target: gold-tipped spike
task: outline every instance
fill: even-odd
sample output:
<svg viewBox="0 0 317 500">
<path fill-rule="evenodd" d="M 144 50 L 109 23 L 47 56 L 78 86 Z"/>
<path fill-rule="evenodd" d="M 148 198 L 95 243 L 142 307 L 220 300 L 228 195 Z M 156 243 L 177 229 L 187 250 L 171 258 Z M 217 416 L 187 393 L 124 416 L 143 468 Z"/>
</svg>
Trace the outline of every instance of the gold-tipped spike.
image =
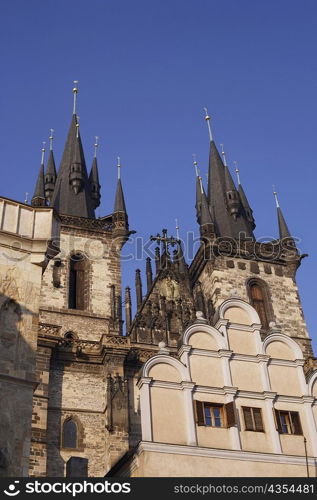
<svg viewBox="0 0 317 500">
<path fill-rule="evenodd" d="M 118 181 L 121 177 L 121 160 L 119 156 L 117 158 L 117 169 Z"/>
<path fill-rule="evenodd" d="M 237 176 L 237 180 L 239 185 L 241 185 L 240 177 L 239 172 L 238 165 L 237 161 L 234 161 L 233 163 L 235 167 L 235 172 Z"/>
<path fill-rule="evenodd" d="M 273 193 L 275 200 L 277 209 L 278 208 L 280 208 L 278 197 L 278 194 L 276 190 L 274 185 L 272 186 L 273 188 Z"/>
<path fill-rule="evenodd" d="M 192 154 L 194 168 L 195 168 L 196 177 L 200 176 L 199 175 L 199 171 L 198 164 L 196 158 L 196 154 Z"/>
<path fill-rule="evenodd" d="M 210 141 L 214 141 L 213 140 L 211 129 L 210 122 L 211 117 L 208 115 L 208 111 L 206 107 L 204 107 L 205 115 L 205 119 L 207 123 L 209 135 Z"/>
<path fill-rule="evenodd" d="M 224 144 L 220 144 L 221 148 L 221 153 L 223 158 L 223 162 L 226 167 L 227 165 L 226 158 L 224 148 Z"/>
<path fill-rule="evenodd" d="M 25 194 L 25 198 L 24 203 L 27 204 L 28 204 L 28 197 L 29 193 L 27 191 Z"/>
<path fill-rule="evenodd" d="M 50 134 L 49 138 L 50 144 L 50 151 L 54 150 L 53 149 L 53 137 L 54 129 L 50 129 Z"/>
<path fill-rule="evenodd" d="M 78 85 L 79 81 L 78 80 L 74 80 L 73 83 L 74 83 L 73 92 L 73 114 L 77 114 L 76 113 L 77 95 L 79 91 L 78 89 Z"/>
<path fill-rule="evenodd" d="M 176 226 L 175 224 L 176 234 L 177 240 L 179 240 L 179 230 L 178 219 L 175 219 L 175 222 Z"/>
<path fill-rule="evenodd" d="M 97 136 L 95 136 L 94 151 L 94 158 L 98 157 L 97 156 L 97 149 L 99 146 L 99 137 Z"/>
<path fill-rule="evenodd" d="M 44 165 L 45 148 L 46 143 L 45 141 L 42 142 L 42 146 L 41 153 L 42 151 L 41 160 L 41 164 Z"/>
</svg>

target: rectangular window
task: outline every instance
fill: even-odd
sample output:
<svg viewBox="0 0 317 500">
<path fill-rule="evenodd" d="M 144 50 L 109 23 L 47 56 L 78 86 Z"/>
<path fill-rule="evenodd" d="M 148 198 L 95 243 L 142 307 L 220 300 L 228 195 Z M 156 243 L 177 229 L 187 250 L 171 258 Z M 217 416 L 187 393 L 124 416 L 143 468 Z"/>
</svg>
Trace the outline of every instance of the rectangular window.
<svg viewBox="0 0 317 500">
<path fill-rule="evenodd" d="M 223 405 L 214 403 L 206 402 L 196 401 L 196 420 L 198 425 L 201 426 L 218 427 L 216 428 L 225 427 L 230 427 L 235 425 L 235 412 L 233 402 Z"/>
<path fill-rule="evenodd" d="M 302 435 L 303 434 L 301 426 L 299 414 L 298 412 L 290 411 L 275 410 L 275 417 L 279 433 L 284 434 Z"/>
<path fill-rule="evenodd" d="M 245 425 L 245 430 L 259 432 L 264 432 L 264 428 L 263 423 L 261 409 L 259 408 L 246 407 L 242 407 Z"/>
</svg>

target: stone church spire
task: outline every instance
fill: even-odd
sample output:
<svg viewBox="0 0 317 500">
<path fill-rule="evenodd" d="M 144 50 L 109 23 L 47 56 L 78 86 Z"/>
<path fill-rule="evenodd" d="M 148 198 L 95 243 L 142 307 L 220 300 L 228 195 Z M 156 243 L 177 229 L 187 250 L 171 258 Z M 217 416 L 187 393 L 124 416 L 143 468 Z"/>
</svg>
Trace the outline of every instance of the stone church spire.
<svg viewBox="0 0 317 500">
<path fill-rule="evenodd" d="M 45 197 L 50 204 L 52 197 L 53 194 L 56 181 L 57 175 L 54 156 L 53 149 L 53 134 L 54 130 L 52 129 L 51 128 L 51 133 L 49 138 L 50 140 L 50 148 L 49 157 L 45 174 Z"/>
<path fill-rule="evenodd" d="M 98 142 L 98 137 L 95 137 L 94 152 L 94 156 L 92 165 L 89 177 L 89 181 L 90 185 L 94 207 L 95 210 L 100 204 L 100 197 L 101 199 L 100 188 L 99 177 L 97 161 L 97 149 L 99 145 Z"/>
<path fill-rule="evenodd" d="M 279 232 L 279 237 L 281 240 L 284 239 L 292 239 L 292 237 L 289 229 L 286 222 L 282 211 L 279 202 L 277 193 L 274 189 L 274 192 L 273 192 L 276 204 L 278 220 Z"/>
<path fill-rule="evenodd" d="M 210 117 L 205 109 L 206 113 L 205 120 L 207 121 L 210 141 L 209 167 L 208 178 L 208 200 L 211 217 L 215 225 L 215 232 L 218 237 L 229 237 L 238 239 L 240 234 L 244 234 L 248 237 L 253 237 L 252 229 L 245 213 L 243 205 L 238 193 L 227 165 L 223 161 L 219 153 L 211 133 L 210 123 Z"/>
<path fill-rule="evenodd" d="M 74 112 L 65 146 L 52 198 L 51 205 L 61 214 L 95 219 L 94 206 L 94 202 L 88 177 L 84 155 L 79 129 L 78 117 Z M 76 110 L 76 102 L 75 98 L 78 92 L 77 86 L 73 89 L 74 95 L 74 111 Z"/>
</svg>

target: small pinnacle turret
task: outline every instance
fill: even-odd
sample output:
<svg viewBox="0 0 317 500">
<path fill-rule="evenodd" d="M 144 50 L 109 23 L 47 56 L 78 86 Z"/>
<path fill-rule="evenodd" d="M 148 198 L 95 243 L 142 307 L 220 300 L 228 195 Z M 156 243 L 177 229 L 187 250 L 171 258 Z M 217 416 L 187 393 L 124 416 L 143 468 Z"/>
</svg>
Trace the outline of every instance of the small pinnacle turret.
<svg viewBox="0 0 317 500">
<path fill-rule="evenodd" d="M 31 205 L 35 207 L 44 206 L 46 205 L 44 185 L 44 163 L 45 147 L 45 143 L 43 143 L 41 158 L 41 163 L 39 172 L 36 184 L 34 193 L 31 201 Z"/>
<path fill-rule="evenodd" d="M 115 199 L 113 214 L 114 231 L 115 231 L 121 234 L 127 235 L 129 226 L 128 225 L 128 218 L 123 191 L 121 180 L 121 164 L 120 159 L 118 156 L 117 168 L 118 176 L 117 181 L 117 185 Z"/>
<path fill-rule="evenodd" d="M 50 149 L 48 161 L 46 170 L 45 175 L 45 197 L 49 204 L 51 203 L 52 198 L 55 186 L 57 175 L 54 156 L 53 149 L 53 134 L 54 130 L 52 129 L 51 128 L 51 133 L 49 138 L 50 140 Z"/>
<path fill-rule="evenodd" d="M 89 180 L 94 208 L 95 210 L 100 204 L 101 195 L 100 192 L 100 188 L 99 177 L 97 161 L 97 149 L 99 145 L 98 141 L 98 137 L 96 136 L 95 140 L 94 149 L 94 156 L 92 164 L 91 171 L 89 176 Z"/>
<path fill-rule="evenodd" d="M 284 239 L 292 239 L 292 237 L 282 212 L 279 202 L 277 192 L 274 190 L 273 194 L 275 199 L 277 211 L 278 220 L 279 232 L 279 237 L 281 240 Z"/>
</svg>

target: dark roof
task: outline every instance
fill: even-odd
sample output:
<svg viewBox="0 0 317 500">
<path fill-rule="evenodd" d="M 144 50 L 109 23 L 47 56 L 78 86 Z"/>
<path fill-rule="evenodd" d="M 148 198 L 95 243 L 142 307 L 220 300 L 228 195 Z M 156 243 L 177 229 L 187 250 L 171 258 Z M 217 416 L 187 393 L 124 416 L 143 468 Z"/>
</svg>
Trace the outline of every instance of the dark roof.
<svg viewBox="0 0 317 500">
<path fill-rule="evenodd" d="M 196 214 L 197 222 L 200 223 L 201 207 L 201 188 L 199 176 L 197 176 L 196 179 L 196 205 L 195 203 L 196 210 Z"/>
<path fill-rule="evenodd" d="M 237 191 L 228 168 L 223 163 L 214 141 L 210 141 L 209 171 L 208 184 L 208 200 L 211 216 L 215 226 L 216 236 L 238 238 L 240 233 L 244 233 L 248 236 L 254 237 L 248 220 L 241 204 L 236 216 L 231 215 L 228 206 L 228 202 L 227 195 L 228 191 Z"/>
<path fill-rule="evenodd" d="M 50 152 L 46 170 L 46 175 L 50 175 L 55 176 L 54 178 L 56 179 L 57 174 L 56 169 L 54 157 L 53 151 L 51 149 Z"/>
<path fill-rule="evenodd" d="M 91 169 L 89 177 L 89 181 L 92 183 L 93 182 L 99 185 L 99 176 L 97 162 L 97 158 L 95 157 L 94 156 Z"/>
<path fill-rule="evenodd" d="M 45 165 L 41 164 L 37 180 L 35 190 L 33 195 L 32 200 L 35 198 L 43 198 L 45 201 L 44 182 L 44 166 Z"/>
<path fill-rule="evenodd" d="M 114 212 L 122 212 L 126 213 L 126 208 L 123 191 L 122 186 L 121 179 L 118 179 L 117 184 L 116 195 L 115 197 Z"/>
<path fill-rule="evenodd" d="M 286 238 L 290 238 L 292 237 L 287 225 L 281 209 L 279 206 L 277 209 L 278 218 L 279 232 L 280 239 Z"/>
<path fill-rule="evenodd" d="M 58 174 L 51 204 L 59 213 L 69 215 L 90 218 L 95 218 L 91 193 L 81 140 L 80 132 L 77 139 L 77 122 L 76 115 L 73 115 Z M 75 193 L 70 183 L 70 175 L 71 167 L 73 163 L 81 164 L 82 185 L 78 193 Z"/>
</svg>

